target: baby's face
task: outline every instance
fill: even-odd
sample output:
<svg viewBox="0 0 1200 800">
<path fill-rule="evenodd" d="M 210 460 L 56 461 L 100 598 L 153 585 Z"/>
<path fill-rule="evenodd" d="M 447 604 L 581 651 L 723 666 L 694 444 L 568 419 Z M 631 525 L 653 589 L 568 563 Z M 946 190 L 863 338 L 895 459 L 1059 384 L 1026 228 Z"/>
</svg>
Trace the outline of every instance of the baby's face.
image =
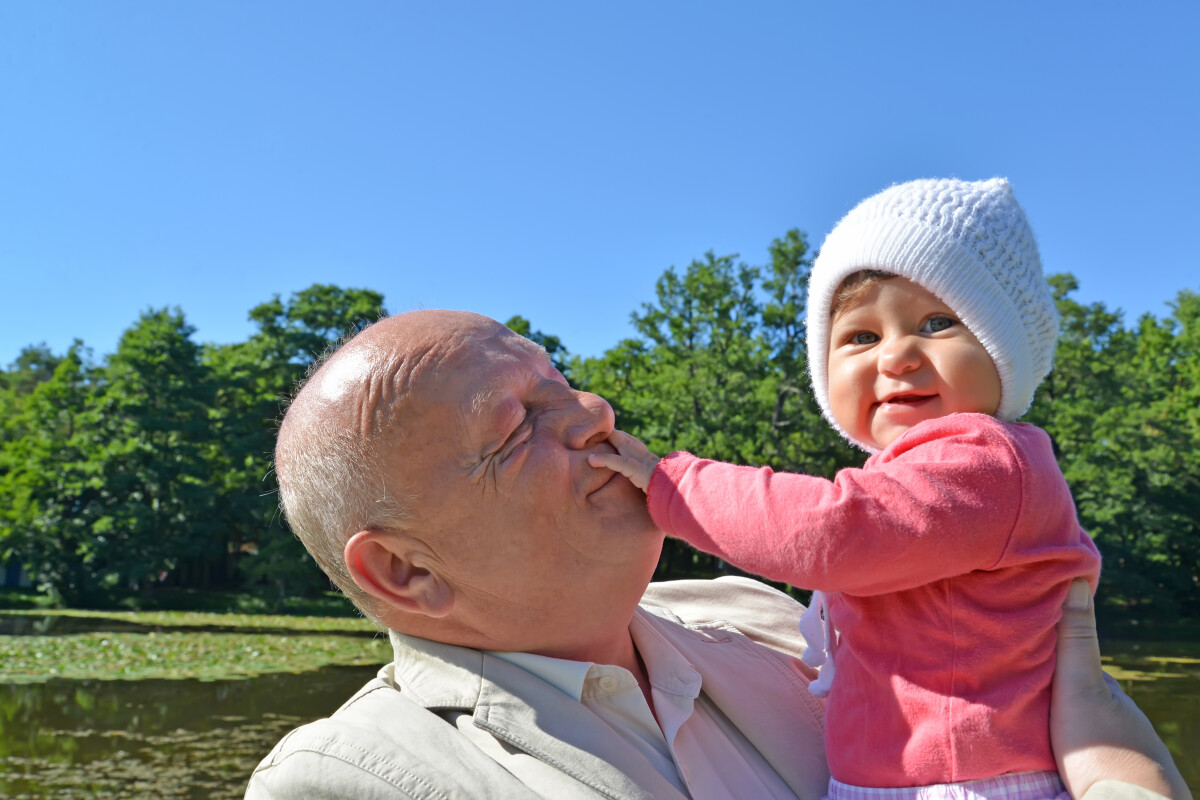
<svg viewBox="0 0 1200 800">
<path fill-rule="evenodd" d="M 999 375 L 990 356 L 977 339 L 946 305 L 925 289 L 902 277 L 879 281 L 851 303 L 831 323 L 828 369 L 830 407 L 837 422 L 855 439 L 883 450 L 916 423 L 954 413 L 969 412 L 995 414 L 1002 393 Z"/>
</svg>

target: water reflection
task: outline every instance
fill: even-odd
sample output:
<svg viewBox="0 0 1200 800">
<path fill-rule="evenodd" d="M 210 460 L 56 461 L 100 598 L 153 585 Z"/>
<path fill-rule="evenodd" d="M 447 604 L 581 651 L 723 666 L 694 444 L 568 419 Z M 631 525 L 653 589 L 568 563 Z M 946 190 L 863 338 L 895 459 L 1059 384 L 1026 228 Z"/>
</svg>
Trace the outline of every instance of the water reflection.
<svg viewBox="0 0 1200 800">
<path fill-rule="evenodd" d="M 98 631 L 138 633 L 156 630 L 155 626 L 149 626 L 109 617 L 77 617 L 62 615 L 11 614 L 0 612 L 0 635 L 16 636 L 65 635 Z"/>
<path fill-rule="evenodd" d="M 1122 682 L 1122 687 L 1154 723 L 1156 731 L 1168 746 L 1182 774 L 1194 794 L 1200 792 L 1200 705 L 1200 676 L 1193 673 L 1190 678 L 1177 679 L 1165 678 L 1147 681 Z"/>
<path fill-rule="evenodd" d="M 281 736 L 296 725 L 331 713 L 378 670 L 374 667 L 332 667 L 301 674 L 271 674 L 248 680 L 205 682 L 181 680 L 109 681 L 55 681 L 34 685 L 0 685 L 0 796 L 107 797 L 240 798 L 251 770 Z"/>
<path fill-rule="evenodd" d="M 1137 704 L 1154 724 L 1156 730 L 1171 751 L 1182 774 L 1194 794 L 1200 792 L 1200 673 L 1200 644 L 1187 642 L 1170 643 L 1113 643 L 1106 645 L 1106 668 L 1119 679 L 1122 688 Z M 1138 679 L 1120 679 L 1124 672 Z"/>
<path fill-rule="evenodd" d="M 240 798 L 252 769 L 282 735 L 297 725 L 330 714 L 377 672 L 375 667 L 332 667 L 300 674 L 271 674 L 247 680 L 205 682 L 186 680 L 95 681 L 57 680 L 35 685 L 0 685 L 0 797 L 111 798 Z M 1155 724 L 1194 791 L 1200 788 L 1200 765 L 1192 763 L 1200 749 L 1200 652 L 1191 644 L 1185 653 L 1172 646 L 1142 645 L 1117 652 L 1109 665 L 1139 678 L 1121 684 Z"/>
</svg>

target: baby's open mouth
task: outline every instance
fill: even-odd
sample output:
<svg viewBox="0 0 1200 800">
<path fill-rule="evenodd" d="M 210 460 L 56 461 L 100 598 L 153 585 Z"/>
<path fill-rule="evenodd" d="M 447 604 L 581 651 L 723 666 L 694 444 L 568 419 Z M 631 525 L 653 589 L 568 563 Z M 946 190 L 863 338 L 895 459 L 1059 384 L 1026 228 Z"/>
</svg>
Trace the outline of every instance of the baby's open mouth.
<svg viewBox="0 0 1200 800">
<path fill-rule="evenodd" d="M 934 395 L 902 394 L 887 398 L 884 402 L 891 404 L 911 404 L 930 399 Z"/>
</svg>

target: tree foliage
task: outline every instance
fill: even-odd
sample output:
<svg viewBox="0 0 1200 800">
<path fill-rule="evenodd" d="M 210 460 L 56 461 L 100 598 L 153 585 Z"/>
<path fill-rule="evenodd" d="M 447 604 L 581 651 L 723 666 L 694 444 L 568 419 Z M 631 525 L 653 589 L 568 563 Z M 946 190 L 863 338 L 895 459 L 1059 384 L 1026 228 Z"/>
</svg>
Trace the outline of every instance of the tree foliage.
<svg viewBox="0 0 1200 800">
<path fill-rule="evenodd" d="M 122 336 L 117 349 L 101 366 L 91 365 L 80 342 L 59 358 L 42 345 L 25 349 L 0 383 L 0 409 L 5 410 L 0 447 L 0 492 L 8 501 L 0 512 L 0 560 L 22 562 L 40 587 L 62 602 L 85 605 L 131 591 L 146 595 L 163 585 L 210 589 L 268 584 L 281 594 L 304 593 L 327 586 L 300 545 L 279 519 L 271 463 L 276 429 L 285 401 L 315 359 L 347 334 L 360 330 L 385 313 L 382 296 L 374 291 L 316 285 L 282 300 L 277 296 L 249 312 L 258 329 L 247 341 L 223 346 L 200 346 L 180 309 L 147 310 Z"/>
<path fill-rule="evenodd" d="M 1071 275 L 1052 276 L 1062 329 L 1054 367 L 1027 419 L 1045 427 L 1054 439 L 1058 458 L 1075 498 L 1081 523 L 1095 538 L 1104 556 L 1101 601 L 1131 618 L 1175 619 L 1192 614 L 1200 595 L 1200 460 L 1197 456 L 1200 434 L 1195 411 L 1200 374 L 1200 301 L 1193 292 L 1181 291 L 1168 318 L 1142 317 L 1134 328 L 1124 326 L 1122 314 L 1099 303 L 1084 306 L 1069 296 L 1079 285 Z"/>
<path fill-rule="evenodd" d="M 6 559 L 16 557 L 29 567 L 38 581 L 59 601 L 81 602 L 95 591 L 99 550 L 93 530 L 103 513 L 104 481 L 96 456 L 103 446 L 95 433 L 94 371 L 87 362 L 82 345 L 77 341 L 49 374 L 12 381 L 5 403 L 13 413 L 5 416 L 5 439 L 0 455 L 0 487 L 7 502 L 0 514 L 0 547 Z"/>
</svg>

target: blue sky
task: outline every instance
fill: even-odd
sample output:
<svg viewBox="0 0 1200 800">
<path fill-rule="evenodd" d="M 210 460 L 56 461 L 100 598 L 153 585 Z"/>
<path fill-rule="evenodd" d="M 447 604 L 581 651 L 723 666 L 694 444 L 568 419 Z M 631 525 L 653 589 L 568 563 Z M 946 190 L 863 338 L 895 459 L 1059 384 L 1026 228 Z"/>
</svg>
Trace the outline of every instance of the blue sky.
<svg viewBox="0 0 1200 800">
<path fill-rule="evenodd" d="M 1010 177 L 1034 225 L 1048 272 L 1072 271 L 1082 281 L 1078 299 L 1160 316 L 1180 289 L 1200 290 L 1195 238 L 1200 218 L 1200 48 L 1200 5 L 1193 2 L 1114 3 L 810 2 L 324 2 L 253 0 L 157 3 L 8 0 L 0 11 L 0 364 L 9 364 L 25 344 L 44 341 L 60 352 L 79 336 L 102 357 L 143 309 L 180 305 L 201 341 L 232 342 L 248 337 L 250 307 L 318 282 L 380 290 L 391 311 L 450 306 L 502 318 L 521 314 L 580 354 L 597 354 L 631 333 L 629 313 L 651 299 L 657 276 L 711 250 L 761 264 L 771 239 L 799 226 L 814 246 L 855 202 L 896 181 L 933 176 Z"/>
</svg>

